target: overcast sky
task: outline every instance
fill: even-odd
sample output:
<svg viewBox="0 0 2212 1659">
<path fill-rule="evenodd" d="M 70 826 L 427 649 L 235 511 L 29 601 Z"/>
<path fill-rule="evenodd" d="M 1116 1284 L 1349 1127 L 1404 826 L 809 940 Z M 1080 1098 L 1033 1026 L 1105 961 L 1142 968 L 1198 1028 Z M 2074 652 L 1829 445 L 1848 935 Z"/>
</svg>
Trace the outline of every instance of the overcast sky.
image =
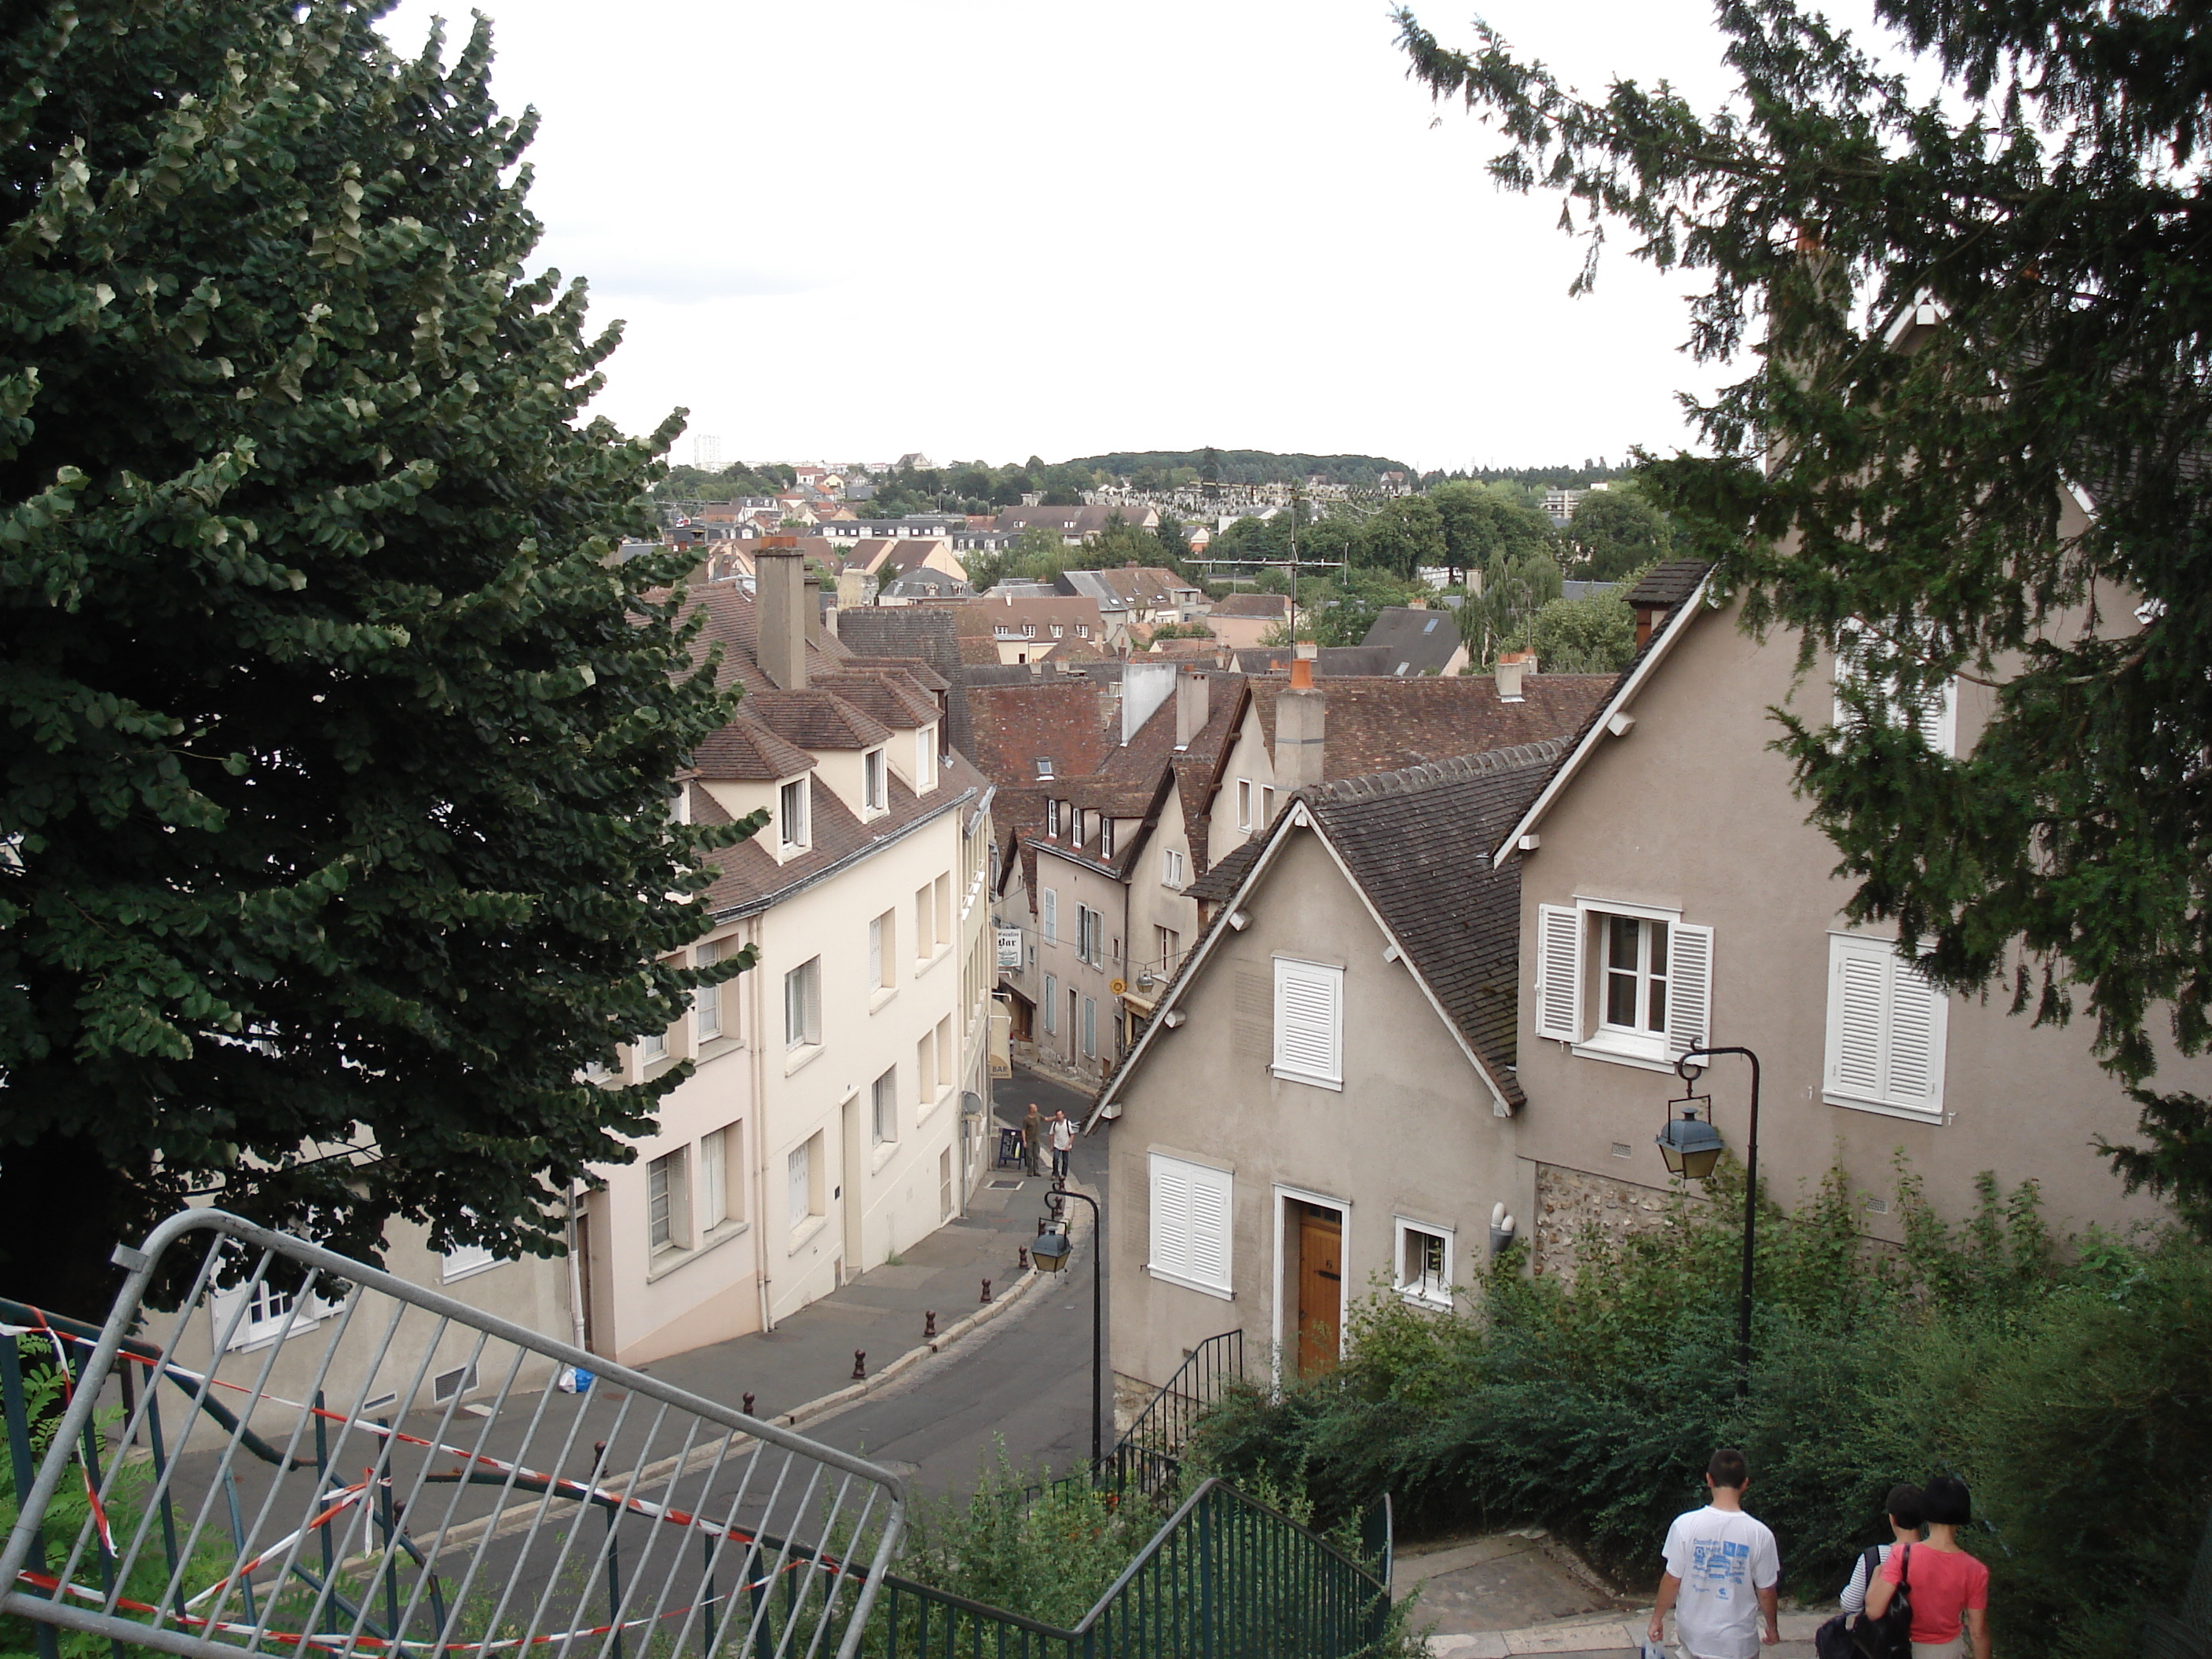
<svg viewBox="0 0 2212 1659">
<path fill-rule="evenodd" d="M 1712 379 L 1682 354 L 1688 282 L 1610 256 L 1595 295 L 1568 298 L 1581 247 L 1554 229 L 1557 201 L 1500 194 L 1481 172 L 1495 138 L 1408 82 L 1380 0 L 811 0 L 802 5 L 754 0 L 477 0 L 495 26 L 495 89 L 504 108 L 541 110 L 532 205 L 548 227 L 540 262 L 591 281 L 595 318 L 628 322 L 600 407 L 626 430 L 644 431 L 679 404 L 730 459 L 1059 459 L 1119 448 L 1241 447 L 1393 455 L 1423 468 L 1560 463 L 1686 441 L 1674 393 Z M 1488 0 L 1486 15 L 1519 47 L 1594 91 L 1613 74 L 1672 80 L 1709 106 L 1727 86 L 1705 0 Z M 404 0 L 386 30 L 412 51 L 435 11 L 465 30 L 463 8 Z M 1423 21 L 1462 42 L 1470 2 L 1429 3 Z"/>
</svg>

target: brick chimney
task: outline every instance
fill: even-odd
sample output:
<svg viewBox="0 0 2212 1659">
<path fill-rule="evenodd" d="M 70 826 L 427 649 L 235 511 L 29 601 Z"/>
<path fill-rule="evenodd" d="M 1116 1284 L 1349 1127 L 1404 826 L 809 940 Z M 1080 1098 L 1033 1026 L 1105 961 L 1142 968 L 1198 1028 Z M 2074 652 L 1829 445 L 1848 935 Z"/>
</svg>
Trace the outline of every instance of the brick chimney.
<svg viewBox="0 0 2212 1659">
<path fill-rule="evenodd" d="M 822 585 L 818 574 L 809 571 L 803 581 L 804 595 L 803 611 L 806 638 L 819 648 L 827 648 L 827 633 L 823 618 Z"/>
<path fill-rule="evenodd" d="M 803 556 L 793 536 L 781 535 L 765 538 L 756 556 L 757 659 L 763 672 L 779 690 L 804 690 L 806 684 L 805 645 L 809 630 L 805 609 L 809 598 Z"/>
<path fill-rule="evenodd" d="M 1210 678 L 1203 673 L 1186 672 L 1177 681 L 1176 692 L 1176 748 L 1186 750 L 1207 722 L 1210 716 Z"/>
<path fill-rule="evenodd" d="M 1326 722 L 1326 694 L 1314 684 L 1313 672 L 1317 647 L 1311 642 L 1301 641 L 1294 645 L 1289 686 L 1276 696 L 1273 765 L 1278 787 L 1288 790 L 1317 784 L 1323 781 Z"/>
</svg>

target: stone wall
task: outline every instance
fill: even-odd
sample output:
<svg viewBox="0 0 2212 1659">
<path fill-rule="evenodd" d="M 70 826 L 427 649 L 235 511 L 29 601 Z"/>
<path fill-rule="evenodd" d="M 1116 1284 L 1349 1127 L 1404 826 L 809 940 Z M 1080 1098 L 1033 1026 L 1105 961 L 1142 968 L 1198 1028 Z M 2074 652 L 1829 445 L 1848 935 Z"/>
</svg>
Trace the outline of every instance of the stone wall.
<svg viewBox="0 0 2212 1659">
<path fill-rule="evenodd" d="M 1607 1239 L 1617 1240 L 1662 1225 L 1669 1196 L 1666 1191 L 1564 1167 L 1539 1163 L 1536 1171 L 1536 1219 L 1532 1244 L 1534 1273 L 1571 1280 L 1577 1267 L 1577 1243 L 1586 1229 L 1594 1226 Z"/>
</svg>

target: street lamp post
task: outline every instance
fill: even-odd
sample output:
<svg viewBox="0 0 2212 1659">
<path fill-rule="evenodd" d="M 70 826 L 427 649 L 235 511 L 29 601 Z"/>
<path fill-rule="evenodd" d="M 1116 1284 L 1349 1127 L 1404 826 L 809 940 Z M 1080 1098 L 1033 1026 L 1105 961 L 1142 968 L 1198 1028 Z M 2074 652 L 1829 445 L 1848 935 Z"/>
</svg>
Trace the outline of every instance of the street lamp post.
<svg viewBox="0 0 2212 1659">
<path fill-rule="evenodd" d="M 1060 1218 L 1063 1200 L 1074 1197 L 1092 1207 L 1094 1217 L 1093 1342 L 1091 1402 L 1091 1462 L 1095 1475 L 1103 1461 L 1103 1422 L 1100 1405 L 1103 1380 L 1103 1263 L 1104 1250 L 1103 1208 L 1086 1194 L 1070 1190 L 1057 1182 L 1047 1201 L 1055 1218 Z M 1063 1220 L 1060 1231 L 1043 1235 L 1031 1246 L 1031 1258 L 1049 1273 L 1064 1271 L 1071 1247 Z M 1057 1247 L 1048 1250 L 1048 1242 Z"/>
<path fill-rule="evenodd" d="M 1746 1047 L 1693 1048 L 1677 1060 L 1674 1068 L 1686 1085 L 1692 1083 L 1703 1060 L 1725 1054 L 1742 1055 L 1752 1066 L 1740 1297 L 1737 1392 L 1741 1397 L 1748 1394 L 1751 1358 L 1760 1063 L 1756 1054 Z M 1707 1120 L 1701 1124 L 1689 1110 L 1680 1121 L 1670 1120 L 1658 1140 L 1670 1172 L 1700 1181 L 1711 1174 L 1723 1142 L 1711 1122 L 1709 1105 Z"/>
</svg>

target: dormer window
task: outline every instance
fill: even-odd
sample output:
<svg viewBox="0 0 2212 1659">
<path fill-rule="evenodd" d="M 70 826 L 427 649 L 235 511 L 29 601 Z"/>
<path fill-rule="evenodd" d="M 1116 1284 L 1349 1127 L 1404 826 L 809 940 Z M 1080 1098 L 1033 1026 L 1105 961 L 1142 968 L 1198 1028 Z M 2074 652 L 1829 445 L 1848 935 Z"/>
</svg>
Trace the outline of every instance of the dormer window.
<svg viewBox="0 0 2212 1659">
<path fill-rule="evenodd" d="M 787 853 L 807 849 L 811 845 L 811 802 L 810 779 L 803 776 L 782 785 L 779 792 L 779 831 L 782 848 Z"/>
<path fill-rule="evenodd" d="M 1056 799 L 1049 799 L 1047 804 L 1046 834 L 1050 837 L 1058 837 L 1060 832 L 1060 803 Z"/>
<path fill-rule="evenodd" d="M 865 752 L 863 758 L 863 791 L 865 808 L 871 811 L 880 811 L 887 809 L 887 788 L 885 778 L 885 757 L 884 750 L 877 749 Z"/>
<path fill-rule="evenodd" d="M 1065 630 L 1062 624 L 1051 624 L 1052 635 L 1056 639 L 1064 637 Z"/>
<path fill-rule="evenodd" d="M 1114 822 L 1109 817 L 1101 817 L 1098 826 L 1098 855 L 1102 860 L 1112 858 L 1114 851 Z"/>
<path fill-rule="evenodd" d="M 934 726 L 928 726 L 921 728 L 915 733 L 916 754 L 915 764 L 916 793 L 925 793 L 935 787 L 937 756 Z"/>
<path fill-rule="evenodd" d="M 1041 781 L 1052 779 L 1054 775 L 1053 759 L 1048 757 L 1036 757 L 1036 776 Z"/>
<path fill-rule="evenodd" d="M 1022 626 L 1022 634 L 1026 637 L 1035 637 L 1036 629 L 1034 623 L 1025 623 Z"/>
</svg>

